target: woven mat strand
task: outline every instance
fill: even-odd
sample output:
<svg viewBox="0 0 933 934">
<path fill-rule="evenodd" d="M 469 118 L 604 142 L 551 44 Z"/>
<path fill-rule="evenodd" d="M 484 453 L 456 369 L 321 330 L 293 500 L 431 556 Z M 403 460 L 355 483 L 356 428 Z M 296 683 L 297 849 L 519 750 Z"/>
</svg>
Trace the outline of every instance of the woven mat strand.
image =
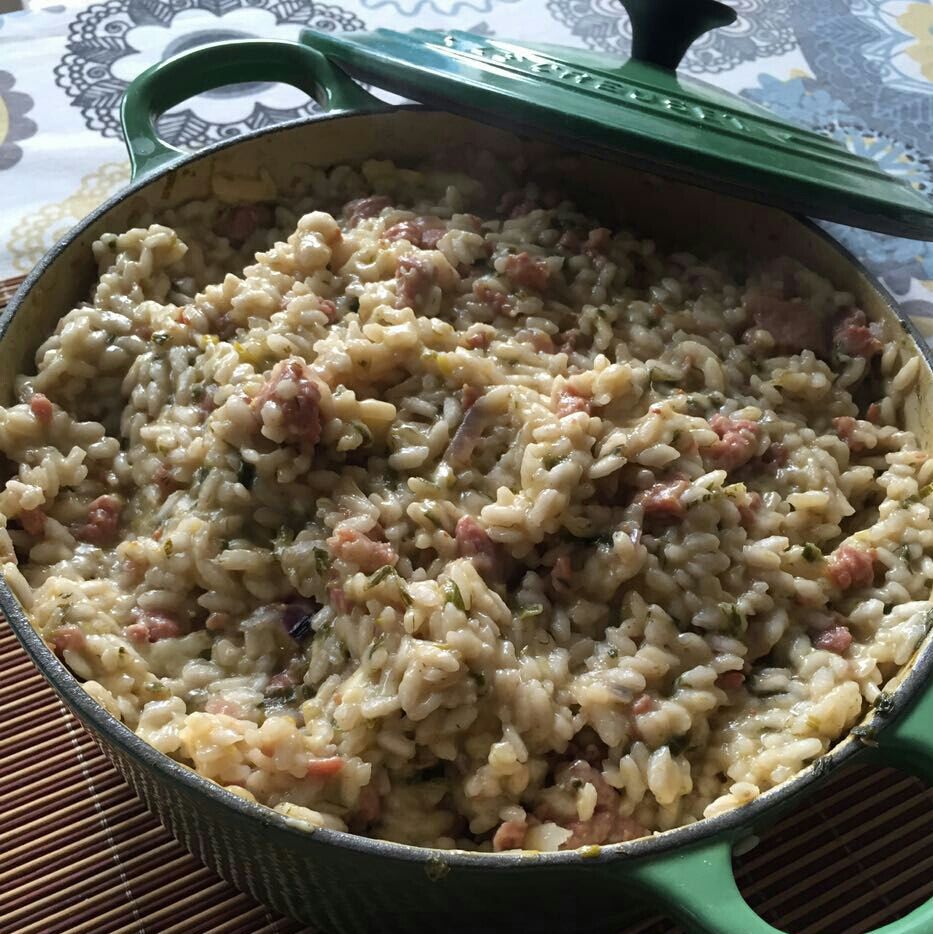
<svg viewBox="0 0 933 934">
<path fill-rule="evenodd" d="M 10 934 L 310 934 L 309 929 L 267 909 L 230 886 L 188 854 L 146 810 L 33 667 L 4 620 L 0 619 L 0 898 L 0 931 Z M 903 914 L 933 894 L 933 793 L 916 780 L 890 770 L 853 769 L 826 785 L 815 801 L 769 830 L 754 849 L 736 860 L 736 876 L 744 896 L 767 921 L 794 934 L 862 934 Z M 658 917 L 618 934 L 678 934 L 675 925 Z M 0 309 L 9 300 L 20 280 L 0 281 Z"/>
</svg>

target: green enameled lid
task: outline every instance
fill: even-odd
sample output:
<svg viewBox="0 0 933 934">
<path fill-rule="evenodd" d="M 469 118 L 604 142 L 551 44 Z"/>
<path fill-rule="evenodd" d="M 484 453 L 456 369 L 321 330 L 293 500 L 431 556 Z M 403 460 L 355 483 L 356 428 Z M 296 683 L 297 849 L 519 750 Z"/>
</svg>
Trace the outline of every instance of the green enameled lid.
<svg viewBox="0 0 933 934">
<path fill-rule="evenodd" d="M 716 0 L 622 0 L 633 22 L 632 58 L 621 65 L 605 56 L 551 46 L 532 47 L 462 32 L 376 30 L 372 33 L 324 34 L 305 29 L 301 41 L 322 52 L 351 75 L 405 97 L 535 137 L 553 139 L 574 149 L 737 196 L 812 216 L 905 237 L 933 240 L 933 202 L 905 183 L 881 171 L 872 159 L 854 154 L 833 139 L 779 120 L 741 98 L 675 72 L 690 43 L 709 29 L 734 22 L 736 12 Z"/>
</svg>

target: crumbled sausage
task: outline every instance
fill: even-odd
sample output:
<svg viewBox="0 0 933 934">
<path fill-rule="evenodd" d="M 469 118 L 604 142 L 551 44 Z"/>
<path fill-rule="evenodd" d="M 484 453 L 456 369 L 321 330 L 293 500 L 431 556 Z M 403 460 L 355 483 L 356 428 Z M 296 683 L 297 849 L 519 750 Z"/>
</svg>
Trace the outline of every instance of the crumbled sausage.
<svg viewBox="0 0 933 934">
<path fill-rule="evenodd" d="M 166 464 L 161 463 L 153 475 L 153 481 L 159 489 L 163 499 L 183 485 L 174 479 L 170 469 Z"/>
<path fill-rule="evenodd" d="M 144 611 L 139 613 L 137 622 L 125 627 L 124 631 L 127 637 L 138 643 L 154 643 L 162 639 L 177 637 L 183 633 L 177 620 L 167 613 L 156 611 Z"/>
<path fill-rule="evenodd" d="M 390 544 L 386 542 L 375 541 L 367 535 L 351 527 L 343 526 L 337 528 L 332 536 L 326 540 L 333 555 L 349 563 L 355 564 L 366 573 L 370 573 L 383 566 L 397 564 L 398 556 Z"/>
<path fill-rule="evenodd" d="M 435 249 L 438 241 L 447 231 L 443 221 L 434 216 L 422 216 L 395 224 L 387 229 L 384 234 L 384 238 L 392 242 L 403 239 L 422 249 Z"/>
<path fill-rule="evenodd" d="M 555 412 L 560 418 L 580 412 L 591 413 L 591 399 L 587 396 L 570 385 L 565 385 L 554 393 L 552 399 Z"/>
<path fill-rule="evenodd" d="M 277 696 L 286 694 L 294 687 L 296 683 L 295 679 L 288 670 L 284 670 L 271 677 L 266 685 L 265 694 L 269 696 Z"/>
<path fill-rule="evenodd" d="M 720 438 L 708 447 L 710 459 L 716 466 L 726 470 L 732 470 L 748 462 L 754 454 L 757 447 L 759 427 L 757 423 L 743 419 L 733 419 L 717 413 L 710 421 L 710 426 Z"/>
<path fill-rule="evenodd" d="M 522 820 L 511 820 L 502 822 L 493 837 L 493 848 L 495 852 L 499 852 L 521 848 L 528 828 L 526 821 Z"/>
<path fill-rule="evenodd" d="M 842 544 L 833 555 L 827 565 L 827 572 L 833 584 L 843 590 L 853 588 L 867 587 L 871 585 L 874 579 L 874 565 L 876 558 L 876 553 L 874 549 L 864 549 Z"/>
<path fill-rule="evenodd" d="M 487 331 L 477 331 L 467 336 L 465 340 L 465 345 L 471 349 L 480 349 L 484 350 L 488 348 L 492 339 L 492 334 Z"/>
<path fill-rule="evenodd" d="M 84 632 L 77 625 L 66 625 L 57 630 L 52 637 L 52 643 L 55 653 L 61 656 L 65 650 L 79 650 L 83 648 L 86 640 Z"/>
<path fill-rule="evenodd" d="M 50 423 L 53 416 L 53 406 L 50 400 L 43 394 L 38 392 L 33 394 L 29 404 L 31 412 L 41 424 L 46 425 Z"/>
<path fill-rule="evenodd" d="M 251 407 L 257 419 L 257 424 L 262 427 L 263 419 L 262 412 L 265 405 L 271 402 L 277 405 L 281 415 L 281 422 L 288 436 L 293 440 L 305 442 L 313 446 L 320 438 L 322 423 L 319 404 L 321 393 L 317 383 L 301 360 L 289 359 L 277 363 L 257 395 L 252 399 Z"/>
<path fill-rule="evenodd" d="M 114 495 L 105 494 L 92 501 L 89 506 L 86 523 L 77 530 L 76 534 L 79 539 L 94 545 L 105 546 L 113 543 L 116 536 L 123 504 L 122 500 Z"/>
<path fill-rule="evenodd" d="M 473 518 L 469 516 L 462 516 L 458 521 L 455 531 L 455 538 L 460 556 L 470 558 L 479 573 L 484 577 L 488 577 L 495 573 L 499 566 L 501 559 L 499 546 L 491 539 L 479 523 Z"/>
<path fill-rule="evenodd" d="M 742 686 L 745 680 L 745 674 L 741 671 L 735 670 L 732 670 L 721 673 L 716 680 L 716 686 L 726 691 L 735 690 Z"/>
<path fill-rule="evenodd" d="M 841 655 L 845 653 L 852 643 L 853 638 L 849 630 L 846 626 L 838 625 L 823 631 L 812 641 L 815 648 L 822 649 Z"/>
<path fill-rule="evenodd" d="M 473 293 L 479 301 L 491 309 L 494 313 L 499 314 L 507 310 L 509 306 L 509 297 L 507 293 L 496 288 L 482 280 L 477 280 L 474 284 L 473 289 Z"/>
<path fill-rule="evenodd" d="M 646 693 L 642 693 L 635 698 L 632 705 L 632 713 L 636 715 L 641 715 L 650 712 L 656 708 L 656 703 L 653 697 Z"/>
<path fill-rule="evenodd" d="M 854 436 L 859 429 L 858 420 L 851 416 L 840 416 L 833 419 L 833 426 L 838 437 L 845 442 L 853 453 L 861 453 L 865 448 L 864 441 Z"/>
<path fill-rule="evenodd" d="M 537 291 L 544 291 L 547 287 L 550 276 L 550 270 L 546 261 L 542 258 L 532 257 L 525 251 L 509 256 L 506 261 L 505 272 L 517 285 Z"/>
<path fill-rule="evenodd" d="M 822 320 L 805 302 L 787 301 L 757 290 L 750 290 L 745 297 L 745 306 L 754 319 L 756 326 L 769 332 L 774 340 L 776 349 L 780 352 L 797 353 L 808 348 L 821 356 L 828 351 L 826 329 Z"/>
<path fill-rule="evenodd" d="M 345 764 L 344 758 L 338 756 L 333 756 L 317 759 L 313 759 L 308 763 L 307 770 L 308 777 L 327 779 L 335 776 L 341 772 Z"/>
<path fill-rule="evenodd" d="M 361 220 L 376 217 L 383 209 L 389 206 L 391 202 L 388 197 L 381 195 L 373 195 L 348 202 L 344 207 L 343 212 L 347 220 L 347 226 L 354 229 Z"/>
<path fill-rule="evenodd" d="M 674 518 L 682 517 L 687 509 L 680 499 L 690 486 L 688 480 L 675 478 L 671 480 L 660 481 L 636 495 L 634 502 L 643 507 L 646 516 L 662 516 Z"/>
<path fill-rule="evenodd" d="M 572 832 L 571 837 L 562 844 L 561 849 L 567 850 L 585 846 L 628 841 L 645 835 L 646 829 L 633 818 L 620 815 L 618 811 L 620 800 L 620 794 L 608 784 L 600 771 L 585 761 L 578 760 L 568 768 L 566 775 L 575 784 L 591 783 L 596 790 L 597 800 L 594 812 L 588 820 L 571 819 L 562 821 L 563 826 Z"/>
<path fill-rule="evenodd" d="M 859 309 L 853 309 L 833 328 L 833 346 L 841 353 L 852 357 L 859 356 L 869 360 L 882 351 L 883 345 L 867 322 L 864 312 Z"/>
<path fill-rule="evenodd" d="M 214 227 L 215 233 L 228 239 L 233 246 L 239 247 L 258 229 L 262 227 L 271 227 L 274 220 L 273 208 L 265 203 L 236 205 L 225 209 L 219 215 Z"/>
<path fill-rule="evenodd" d="M 44 533 L 47 517 L 43 510 L 37 508 L 30 510 L 24 510 L 18 515 L 23 528 L 27 533 L 35 537 L 41 537 Z"/>
<path fill-rule="evenodd" d="M 399 258 L 396 270 L 396 285 L 397 306 L 403 308 L 407 307 L 417 310 L 422 306 L 435 282 L 436 277 L 434 264 L 422 254 L 421 256 L 406 255 Z"/>
</svg>

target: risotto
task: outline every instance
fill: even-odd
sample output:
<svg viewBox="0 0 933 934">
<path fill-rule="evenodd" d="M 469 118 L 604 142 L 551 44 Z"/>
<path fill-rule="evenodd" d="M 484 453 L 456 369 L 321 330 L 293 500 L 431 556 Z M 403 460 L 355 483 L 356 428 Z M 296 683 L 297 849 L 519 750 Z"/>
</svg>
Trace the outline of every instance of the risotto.
<svg viewBox="0 0 933 934">
<path fill-rule="evenodd" d="M 240 796 L 266 805 L 303 827 L 330 827 L 419 846 L 553 850 L 630 840 L 727 811 L 791 777 L 845 734 L 914 650 L 931 623 L 933 462 L 903 426 L 903 407 L 920 369 L 846 294 L 792 259 L 666 254 L 625 227 L 605 228 L 555 192 L 523 181 L 500 189 L 461 174 L 374 162 L 307 173 L 303 197 L 242 204 L 196 202 L 94 243 L 100 278 L 88 300 L 67 313 L 36 354 L 35 373 L 17 379 L 18 403 L 0 411 L 0 449 L 7 460 L 0 506 L 2 570 L 43 636 L 96 700 L 151 745 Z"/>
</svg>

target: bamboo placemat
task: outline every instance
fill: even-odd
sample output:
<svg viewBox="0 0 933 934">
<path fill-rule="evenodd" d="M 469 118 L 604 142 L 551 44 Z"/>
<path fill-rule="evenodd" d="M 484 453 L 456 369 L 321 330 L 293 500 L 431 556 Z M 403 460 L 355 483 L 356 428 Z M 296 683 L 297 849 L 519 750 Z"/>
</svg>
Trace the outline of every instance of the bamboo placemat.
<svg viewBox="0 0 933 934">
<path fill-rule="evenodd" d="M 234 889 L 187 853 L 143 807 L 77 721 L 70 715 L 29 661 L 4 620 L 0 619 L 0 933 L 15 934 L 311 934 L 309 928 L 281 916 Z M 737 877 L 744 895 L 767 921 L 794 934 L 860 934 L 898 917 L 933 894 L 933 793 L 916 780 L 893 771 L 858 768 L 835 779 L 809 805 L 767 832 L 754 850 L 737 860 Z M 675 934 L 679 929 L 659 917 L 618 934 Z M 20 280 L 0 281 L 0 309 L 9 300 Z"/>
</svg>

